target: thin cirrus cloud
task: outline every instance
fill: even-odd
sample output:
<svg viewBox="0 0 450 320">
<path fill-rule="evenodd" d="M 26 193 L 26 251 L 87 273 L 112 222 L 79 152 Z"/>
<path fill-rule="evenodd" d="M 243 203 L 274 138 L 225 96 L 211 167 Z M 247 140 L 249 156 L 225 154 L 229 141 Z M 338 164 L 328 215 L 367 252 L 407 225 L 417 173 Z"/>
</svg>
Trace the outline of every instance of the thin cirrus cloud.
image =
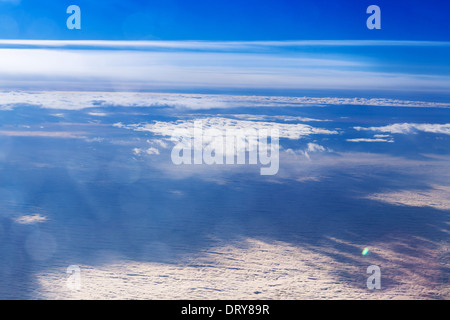
<svg viewBox="0 0 450 320">
<path fill-rule="evenodd" d="M 331 89 L 392 90 L 450 91 L 450 76 L 446 74 L 416 74 L 412 71 L 404 72 L 392 72 L 380 66 L 375 59 L 356 55 L 349 51 L 341 51 L 342 47 L 427 47 L 437 46 L 446 48 L 450 45 L 445 42 L 430 43 L 426 42 L 352 41 L 316 41 L 218 42 L 196 41 L 73 41 L 0 40 L 0 87 L 12 89 L 33 88 L 54 90 L 58 89 L 123 90 L 213 88 Z M 302 48 L 313 46 L 324 48 L 320 53 L 305 52 Z"/>
<path fill-rule="evenodd" d="M 0 136 L 21 137 L 35 137 L 56 138 L 60 138 L 65 139 L 69 138 L 74 139 L 81 139 L 86 138 L 85 133 L 81 132 L 77 132 L 55 131 L 24 131 L 4 130 L 0 130 Z"/>
<path fill-rule="evenodd" d="M 118 40 L 28 40 L 0 39 L 0 46 L 15 46 L 33 48 L 49 47 L 58 48 L 97 48 L 120 49 L 137 49 L 141 50 L 170 49 L 197 50 L 239 51 L 255 49 L 274 49 L 290 47 L 383 47 L 389 46 L 404 47 L 450 47 L 450 41 L 410 41 L 404 40 L 400 41 L 386 40 L 305 40 L 283 41 L 182 41 L 160 41 L 156 40 L 148 41 Z"/>
<path fill-rule="evenodd" d="M 346 139 L 346 141 L 351 142 L 384 142 L 393 143 L 394 141 L 393 139 L 375 138 L 354 138 L 352 139 Z"/>
<path fill-rule="evenodd" d="M 304 117 L 299 116 L 277 115 L 269 115 L 247 114 L 229 114 L 228 117 L 232 116 L 230 117 L 236 118 L 241 120 L 258 121 L 283 121 L 287 122 L 289 121 L 310 122 L 329 122 L 332 120 L 324 119 L 320 119 Z"/>
<path fill-rule="evenodd" d="M 431 124 L 427 123 L 423 124 L 411 123 L 396 123 L 391 125 L 376 127 L 354 127 L 355 130 L 360 131 L 369 131 L 386 133 L 397 134 L 405 134 L 419 132 L 423 132 L 441 134 L 445 134 L 450 135 L 450 123 L 444 124 Z"/>
</svg>

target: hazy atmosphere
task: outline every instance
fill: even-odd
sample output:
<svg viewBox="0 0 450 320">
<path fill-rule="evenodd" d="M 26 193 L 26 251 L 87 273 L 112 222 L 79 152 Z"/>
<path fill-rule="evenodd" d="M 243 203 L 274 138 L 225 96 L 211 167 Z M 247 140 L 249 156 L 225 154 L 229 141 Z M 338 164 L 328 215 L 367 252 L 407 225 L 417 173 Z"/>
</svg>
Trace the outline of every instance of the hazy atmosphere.
<svg viewBox="0 0 450 320">
<path fill-rule="evenodd" d="M 0 0 L 0 257 L 0 299 L 450 299 L 450 40 L 447 4 L 377 1 L 381 11 L 381 29 L 368 29 L 367 1 L 346 1 L 343 7 L 323 1 L 245 1 L 193 1 L 189 6 L 181 1 L 107 1 L 66 3 Z M 76 11 L 65 12 L 70 5 L 78 5 L 81 15 L 70 18 Z M 371 288 L 373 265 L 380 271 Z"/>
</svg>

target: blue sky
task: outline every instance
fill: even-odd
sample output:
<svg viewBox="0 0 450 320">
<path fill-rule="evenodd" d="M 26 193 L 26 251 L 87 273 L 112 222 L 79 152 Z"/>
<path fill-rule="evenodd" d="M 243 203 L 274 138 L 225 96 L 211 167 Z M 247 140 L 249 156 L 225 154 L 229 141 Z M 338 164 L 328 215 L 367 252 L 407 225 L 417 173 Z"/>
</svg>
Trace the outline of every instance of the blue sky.
<svg viewBox="0 0 450 320">
<path fill-rule="evenodd" d="M 85 39 L 146 40 L 152 39 L 167 40 L 227 40 L 232 41 L 255 40 L 348 39 L 434 40 L 445 41 L 450 40 L 450 23 L 448 17 L 450 5 L 447 1 L 420 1 L 348 0 L 332 1 L 318 0 L 314 1 L 272 0 L 152 0 L 148 1 L 128 0 L 91 1 L 81 0 L 62 1 L 46 0 L 39 1 L 27 0 L 0 0 L 0 38 L 41 39 Z M 82 31 L 67 31 L 65 24 L 67 7 L 73 4 L 79 5 L 82 11 Z M 373 4 L 380 6 L 382 13 L 382 30 L 367 30 L 365 23 L 367 17 L 366 8 Z"/>
</svg>

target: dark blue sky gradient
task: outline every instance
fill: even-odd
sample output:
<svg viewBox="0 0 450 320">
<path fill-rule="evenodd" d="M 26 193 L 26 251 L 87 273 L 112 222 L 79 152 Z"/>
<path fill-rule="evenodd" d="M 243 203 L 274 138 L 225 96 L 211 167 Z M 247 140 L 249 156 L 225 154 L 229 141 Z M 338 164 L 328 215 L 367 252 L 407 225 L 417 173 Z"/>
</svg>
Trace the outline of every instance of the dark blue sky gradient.
<svg viewBox="0 0 450 320">
<path fill-rule="evenodd" d="M 152 0 L 148 1 L 128 0 L 91 1 L 83 0 L 60 1 L 48 0 L 37 1 L 29 0 L 0 0 L 0 39 L 99 39 L 122 40 L 229 40 L 234 41 L 253 40 L 354 39 L 416 40 L 450 41 L 450 2 L 437 0 L 421 1 L 347 0 L 333 1 L 317 0 L 313 1 L 263 0 Z M 82 30 L 67 30 L 66 25 L 66 8 L 73 4 L 79 5 L 82 12 Z M 381 30 L 368 30 L 366 26 L 366 8 L 372 4 L 380 5 L 382 17 Z"/>
</svg>

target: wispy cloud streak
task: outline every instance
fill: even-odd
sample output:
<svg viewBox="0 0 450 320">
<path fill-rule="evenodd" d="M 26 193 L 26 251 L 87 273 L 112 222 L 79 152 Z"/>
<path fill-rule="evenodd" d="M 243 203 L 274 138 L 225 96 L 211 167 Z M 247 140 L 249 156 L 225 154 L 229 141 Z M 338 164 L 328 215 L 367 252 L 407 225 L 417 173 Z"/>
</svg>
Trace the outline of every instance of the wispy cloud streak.
<svg viewBox="0 0 450 320">
<path fill-rule="evenodd" d="M 355 130 L 360 131 L 370 131 L 387 133 L 396 134 L 405 134 L 418 132 L 422 132 L 442 134 L 446 134 L 450 135 L 450 123 L 444 124 L 432 124 L 426 123 L 422 124 L 412 123 L 398 123 L 379 127 L 354 127 Z"/>
<path fill-rule="evenodd" d="M 215 88 L 306 89 L 409 90 L 450 92 L 450 74 L 416 74 L 410 70 L 405 72 L 393 71 L 380 67 L 375 60 L 353 54 L 332 49 L 339 47 L 362 47 L 379 46 L 402 47 L 450 47 L 448 42 L 336 41 L 223 42 L 193 41 L 61 41 L 39 40 L 0 40 L 0 88 L 47 88 L 52 90 L 69 88 L 83 90 L 87 87 L 91 89 L 128 90 Z M 328 47 L 322 53 L 306 52 L 300 49 L 307 46 Z"/>
</svg>

